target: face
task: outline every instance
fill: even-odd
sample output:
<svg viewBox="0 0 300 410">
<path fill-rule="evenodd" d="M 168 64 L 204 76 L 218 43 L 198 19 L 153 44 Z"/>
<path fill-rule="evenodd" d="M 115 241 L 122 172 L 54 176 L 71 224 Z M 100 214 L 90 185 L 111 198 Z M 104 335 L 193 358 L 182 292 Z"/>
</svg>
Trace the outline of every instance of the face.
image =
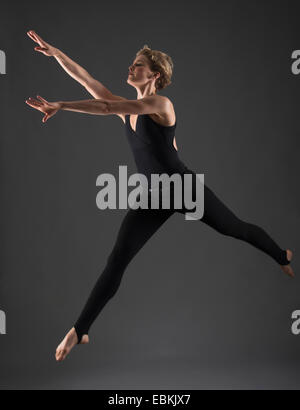
<svg viewBox="0 0 300 410">
<path fill-rule="evenodd" d="M 146 56 L 141 55 L 137 57 L 136 57 L 132 64 L 129 66 L 128 71 L 128 76 L 127 83 L 134 86 L 142 85 L 147 83 L 152 80 L 156 81 L 156 77 L 153 77 L 154 73 L 150 70 L 150 67 Z"/>
</svg>

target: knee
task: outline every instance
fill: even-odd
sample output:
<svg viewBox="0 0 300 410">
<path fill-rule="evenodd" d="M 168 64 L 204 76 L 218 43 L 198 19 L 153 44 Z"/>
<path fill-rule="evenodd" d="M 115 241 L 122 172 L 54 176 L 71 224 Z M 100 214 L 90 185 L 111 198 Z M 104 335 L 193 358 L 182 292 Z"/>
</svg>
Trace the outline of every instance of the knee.
<svg viewBox="0 0 300 410">
<path fill-rule="evenodd" d="M 245 221 L 239 220 L 237 225 L 236 228 L 236 233 L 238 238 L 243 240 L 248 241 L 251 235 L 253 225 Z"/>
<path fill-rule="evenodd" d="M 121 246 L 115 246 L 111 253 L 110 254 L 107 260 L 107 264 L 109 267 L 120 268 L 125 268 L 131 259 L 129 256 L 130 254 L 130 246 L 123 245 Z"/>
</svg>

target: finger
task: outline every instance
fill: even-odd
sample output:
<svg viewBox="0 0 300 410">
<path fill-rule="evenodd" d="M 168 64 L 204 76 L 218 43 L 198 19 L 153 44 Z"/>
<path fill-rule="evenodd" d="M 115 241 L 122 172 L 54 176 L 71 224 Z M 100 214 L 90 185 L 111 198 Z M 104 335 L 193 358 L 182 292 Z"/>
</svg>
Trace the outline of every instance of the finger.
<svg viewBox="0 0 300 410">
<path fill-rule="evenodd" d="M 43 105 L 39 102 L 38 102 L 31 100 L 27 99 L 29 100 L 26 100 L 26 103 L 34 108 L 40 109 L 39 108 Z"/>
<path fill-rule="evenodd" d="M 28 100 L 40 106 L 42 105 L 41 102 L 33 98 L 29 97 Z"/>
<path fill-rule="evenodd" d="M 29 104 L 30 105 L 34 105 L 35 104 L 33 100 L 29 99 L 28 98 L 25 102 Z"/>
<path fill-rule="evenodd" d="M 35 42 L 39 44 L 39 42 L 36 36 L 35 35 L 34 31 L 30 30 L 32 31 L 30 31 L 27 33 L 30 38 Z"/>
<path fill-rule="evenodd" d="M 32 39 L 33 40 L 41 46 L 43 46 L 44 45 L 42 39 L 38 36 L 37 35 L 34 31 L 31 30 L 29 33 L 29 35 Z"/>
<path fill-rule="evenodd" d="M 41 101 L 48 104 L 48 101 L 46 100 L 42 97 L 38 95 L 37 94 L 37 98 Z"/>
<path fill-rule="evenodd" d="M 40 52 L 46 51 L 48 49 L 46 48 L 37 46 L 33 49 Z"/>
<path fill-rule="evenodd" d="M 35 42 L 38 43 L 38 41 L 31 35 L 27 33 L 30 38 Z"/>
<path fill-rule="evenodd" d="M 25 100 L 26 104 L 27 104 L 33 108 L 40 110 L 38 109 L 40 108 L 33 103 L 27 100 L 26 102 Z"/>
<path fill-rule="evenodd" d="M 45 41 L 35 32 L 33 32 L 34 37 L 36 38 L 38 42 L 42 43 Z"/>
<path fill-rule="evenodd" d="M 47 113 L 43 118 L 42 121 L 44 123 L 47 121 L 49 116 L 48 115 Z"/>
</svg>

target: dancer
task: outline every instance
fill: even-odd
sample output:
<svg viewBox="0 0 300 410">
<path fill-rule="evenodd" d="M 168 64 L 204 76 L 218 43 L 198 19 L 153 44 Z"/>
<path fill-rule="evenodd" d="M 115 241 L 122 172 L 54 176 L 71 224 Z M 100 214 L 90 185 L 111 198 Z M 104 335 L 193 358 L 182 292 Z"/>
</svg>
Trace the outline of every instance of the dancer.
<svg viewBox="0 0 300 410">
<path fill-rule="evenodd" d="M 129 68 L 127 83 L 137 90 L 137 100 L 131 100 L 112 94 L 103 84 L 96 80 L 85 70 L 59 50 L 47 43 L 33 31 L 28 31 L 28 36 L 39 45 L 34 49 L 48 56 L 53 56 L 68 74 L 84 86 L 95 99 L 90 100 L 49 102 L 40 96 L 26 100 L 28 105 L 44 113 L 43 122 L 47 121 L 59 111 L 65 110 L 98 115 L 117 115 L 122 119 L 127 137 L 133 152 L 138 171 L 150 178 L 152 174 L 171 174 L 178 173 L 182 176 L 189 174 L 193 176 L 192 193 L 194 197 L 196 174 L 185 165 L 179 158 L 175 135 L 177 122 L 174 107 L 169 98 L 156 94 L 171 83 L 173 64 L 171 57 L 161 51 L 153 50 L 146 46 L 137 52 L 135 59 Z M 55 355 L 57 361 L 63 361 L 76 344 L 85 344 L 89 342 L 89 329 L 105 305 L 115 294 L 119 287 L 124 273 L 128 265 L 143 246 L 175 212 L 185 213 L 189 210 L 184 206 L 180 209 L 175 209 L 172 202 L 170 209 L 129 209 L 120 227 L 115 244 L 107 260 L 105 268 L 99 277 L 78 319 L 57 348 Z M 268 255 L 279 264 L 284 273 L 292 277 L 294 273 L 290 263 L 293 255 L 291 250 L 280 248 L 274 240 L 260 227 L 240 219 L 219 199 L 205 183 L 204 188 L 204 215 L 200 220 L 222 234 L 245 241 Z"/>
</svg>

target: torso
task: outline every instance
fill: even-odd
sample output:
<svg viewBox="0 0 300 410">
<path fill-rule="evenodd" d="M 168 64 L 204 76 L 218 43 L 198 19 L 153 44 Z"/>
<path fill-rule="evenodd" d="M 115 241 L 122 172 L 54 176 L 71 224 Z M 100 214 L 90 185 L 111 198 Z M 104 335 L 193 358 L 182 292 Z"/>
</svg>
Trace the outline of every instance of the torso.
<svg viewBox="0 0 300 410">
<path fill-rule="evenodd" d="M 163 117 L 156 114 L 148 114 L 152 119 L 155 123 L 156 122 L 161 125 L 166 126 L 170 126 L 174 125 L 176 120 L 175 116 L 175 112 L 174 114 L 174 118 L 172 123 L 167 123 L 166 118 L 161 118 Z M 136 127 L 138 115 L 134 114 L 136 115 L 129 115 L 129 119 L 130 125 L 133 131 L 136 132 Z M 175 137 L 174 135 L 173 144 L 174 148 L 175 148 L 177 152 L 178 150 Z M 118 115 L 121 117 L 124 123 L 125 123 L 125 115 L 120 115 L 122 114 Z"/>
</svg>

